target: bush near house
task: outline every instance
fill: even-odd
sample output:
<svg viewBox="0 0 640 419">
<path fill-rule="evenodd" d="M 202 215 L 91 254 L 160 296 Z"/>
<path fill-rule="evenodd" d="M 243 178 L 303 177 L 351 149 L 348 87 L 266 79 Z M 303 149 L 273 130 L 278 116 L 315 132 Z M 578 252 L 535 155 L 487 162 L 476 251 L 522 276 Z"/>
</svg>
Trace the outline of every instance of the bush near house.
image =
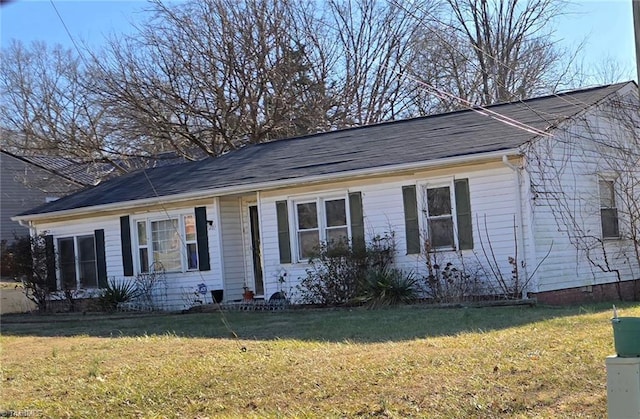
<svg viewBox="0 0 640 419">
<path fill-rule="evenodd" d="M 45 235 L 41 234 L 36 236 L 16 236 L 14 242 L 8 246 L 4 243 L 2 250 L 2 258 L 3 274 L 11 277 L 22 282 L 22 285 L 26 298 L 33 302 L 39 311 L 43 312 L 47 311 L 51 300 L 50 296 L 55 287 L 51 283 L 47 273 L 55 267 L 55 256 L 49 253 Z"/>
<path fill-rule="evenodd" d="M 346 239 L 335 243 L 322 243 L 317 251 L 317 255 L 309 260 L 310 265 L 297 288 L 302 302 L 306 304 L 317 304 L 325 306 L 354 305 L 367 304 L 371 307 L 409 303 L 416 299 L 417 283 L 413 276 L 393 267 L 396 250 L 394 234 L 390 233 L 381 236 L 377 235 L 362 249 L 353 248 Z"/>
<path fill-rule="evenodd" d="M 25 255 L 31 256 L 30 241 L 28 236 L 21 236 L 16 238 L 13 242 L 9 243 L 5 240 L 0 241 L 0 276 L 4 278 L 8 278 L 16 280 L 24 273 L 20 266 L 22 263 Z"/>
<path fill-rule="evenodd" d="M 417 300 L 434 303 L 456 303 L 492 299 L 521 299 L 521 293 L 513 291 L 510 285 L 519 283 L 517 275 L 510 278 L 493 278 L 477 261 L 465 260 L 461 252 L 450 252 L 444 255 L 432 249 L 427 241 L 419 258 L 424 262 L 424 275 L 394 267 L 396 252 L 394 232 L 376 236 L 368 243 L 363 251 L 355 250 L 346 240 L 335 243 L 322 243 L 317 250 L 317 255 L 309 260 L 309 267 L 297 288 L 302 304 L 315 304 L 324 306 L 367 305 L 371 308 L 385 306 L 411 303 Z"/>
</svg>

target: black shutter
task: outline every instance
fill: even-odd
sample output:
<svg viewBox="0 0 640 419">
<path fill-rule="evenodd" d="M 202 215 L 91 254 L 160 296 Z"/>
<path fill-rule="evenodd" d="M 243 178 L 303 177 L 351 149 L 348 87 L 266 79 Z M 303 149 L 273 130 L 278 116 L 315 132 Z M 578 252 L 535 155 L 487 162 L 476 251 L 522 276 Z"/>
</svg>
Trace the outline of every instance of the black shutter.
<svg viewBox="0 0 640 419">
<path fill-rule="evenodd" d="M 418 216 L 416 190 L 416 186 L 414 185 L 402 186 L 404 208 L 407 254 L 416 254 L 420 253 L 420 237 Z"/>
<path fill-rule="evenodd" d="M 363 214 L 362 199 L 361 192 L 355 192 L 353 193 L 349 193 L 349 205 L 351 228 L 351 238 L 353 250 L 357 253 L 364 252 L 366 247 L 365 243 Z"/>
<path fill-rule="evenodd" d="M 124 272 L 124 276 L 133 276 L 134 274 L 131 241 L 130 225 L 129 216 L 124 216 L 120 218 L 121 245 L 122 259 Z"/>
<path fill-rule="evenodd" d="M 196 233 L 197 239 L 198 261 L 199 271 L 210 271 L 210 260 L 208 242 L 208 225 L 206 211 L 206 207 L 196 207 L 195 211 Z"/>
<path fill-rule="evenodd" d="M 292 259 L 291 254 L 291 250 L 289 228 L 287 201 L 276 201 L 277 221 L 278 239 L 280 259 L 280 263 L 291 263 Z"/>
<path fill-rule="evenodd" d="M 473 249 L 472 213 L 471 212 L 469 188 L 468 179 L 458 179 L 454 181 L 456 205 L 456 212 L 458 240 L 459 249 L 462 250 Z"/>
<path fill-rule="evenodd" d="M 96 263 L 98 282 L 98 288 L 107 288 L 107 277 L 106 256 L 105 249 L 104 230 L 100 229 L 94 231 L 94 235 L 96 254 Z"/>
<path fill-rule="evenodd" d="M 57 287 L 56 270 L 56 262 L 53 235 L 47 235 L 44 237 L 45 241 L 45 252 L 46 274 L 46 284 L 49 291 L 56 291 Z"/>
</svg>

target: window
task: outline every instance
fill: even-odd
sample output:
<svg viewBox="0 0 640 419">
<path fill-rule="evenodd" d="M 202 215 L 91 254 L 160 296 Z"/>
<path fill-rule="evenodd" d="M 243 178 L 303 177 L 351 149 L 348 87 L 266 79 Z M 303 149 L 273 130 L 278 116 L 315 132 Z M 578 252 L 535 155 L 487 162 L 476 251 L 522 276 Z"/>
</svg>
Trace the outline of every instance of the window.
<svg viewBox="0 0 640 419">
<path fill-rule="evenodd" d="M 195 217 L 192 215 L 184 216 L 185 234 L 185 238 L 187 254 L 187 267 L 189 270 L 198 269 L 198 260 L 197 241 L 196 230 Z"/>
<path fill-rule="evenodd" d="M 427 204 L 425 210 L 428 234 L 428 238 L 430 245 L 433 249 L 446 248 L 455 248 L 454 233 L 454 223 L 453 219 L 451 194 L 449 186 L 441 186 L 443 187 L 426 188 L 426 196 Z"/>
<path fill-rule="evenodd" d="M 98 287 L 98 278 L 95 239 L 93 235 L 82 236 L 62 238 L 58 239 L 58 246 L 60 277 L 60 281 L 61 289 L 95 288 Z"/>
<path fill-rule="evenodd" d="M 297 229 L 298 243 L 299 259 L 307 259 L 313 255 L 316 252 L 320 242 L 318 218 L 317 215 L 317 202 L 311 202 L 309 203 L 304 203 L 296 204 L 297 218 Z"/>
<path fill-rule="evenodd" d="M 610 180 L 601 180 L 599 182 L 600 210 L 602 233 L 602 238 L 619 238 L 618 216 L 615 201 L 615 193 L 614 182 Z"/>
<path fill-rule="evenodd" d="M 425 185 L 422 190 L 423 201 L 422 206 L 418 207 L 418 195 L 416 185 L 406 185 L 402 187 L 402 194 L 404 210 L 406 245 L 407 254 L 419 254 L 421 250 L 473 250 L 473 234 L 471 200 L 468 178 L 459 178 L 447 183 L 442 183 L 434 185 Z M 422 244 L 428 240 L 430 249 L 422 249 Z"/>
<path fill-rule="evenodd" d="M 139 260 L 140 272 L 149 272 L 149 253 L 147 235 L 147 221 L 139 221 L 137 224 L 138 246 Z"/>
<path fill-rule="evenodd" d="M 298 247 L 298 259 L 303 260 L 308 259 L 317 253 L 319 247 L 321 242 L 325 242 L 329 245 L 345 241 L 349 235 L 347 212 L 347 203 L 345 198 L 337 199 L 317 199 L 313 201 L 299 202 L 295 203 L 296 227 L 296 231 Z"/>
<path fill-rule="evenodd" d="M 336 243 L 344 241 L 348 236 L 346 209 L 346 203 L 345 199 L 339 199 L 337 200 L 329 200 L 325 201 L 326 226 L 325 231 L 325 240 L 329 243 Z"/>
<path fill-rule="evenodd" d="M 153 221 L 150 223 L 152 252 L 153 256 L 153 263 L 161 266 L 167 271 L 180 271 L 182 266 L 181 259 L 181 249 L 180 236 L 178 228 L 178 219 L 168 219 L 170 220 Z"/>
<path fill-rule="evenodd" d="M 198 269 L 198 255 L 195 215 L 183 215 L 178 217 L 159 220 L 143 220 L 137 221 L 137 233 L 138 263 L 140 272 L 149 272 L 152 268 L 157 269 L 161 268 L 167 271 L 174 272 Z"/>
</svg>

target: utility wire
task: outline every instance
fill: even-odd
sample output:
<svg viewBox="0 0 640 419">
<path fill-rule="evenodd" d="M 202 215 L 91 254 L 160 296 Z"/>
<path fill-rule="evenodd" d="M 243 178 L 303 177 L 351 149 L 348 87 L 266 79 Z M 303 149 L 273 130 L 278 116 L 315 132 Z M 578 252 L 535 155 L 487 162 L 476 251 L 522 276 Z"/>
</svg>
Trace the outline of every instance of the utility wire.
<svg viewBox="0 0 640 419">
<path fill-rule="evenodd" d="M 477 71 L 486 72 L 486 70 L 481 69 L 477 63 L 458 48 L 453 45 L 437 31 L 431 31 L 436 37 L 450 48 L 456 51 L 460 56 L 464 57 L 466 61 L 476 68 Z M 499 65 L 508 70 L 515 73 L 515 69 L 489 53 L 485 50 L 480 48 L 472 42 L 470 46 L 479 53 L 490 58 Z M 444 26 L 446 30 L 459 30 L 454 26 L 444 22 L 432 13 L 424 8 L 412 2 L 415 7 L 427 16 L 431 16 L 432 20 Z M 389 3 L 403 10 L 414 18 L 420 25 L 424 24 L 424 19 L 419 18 L 402 4 L 395 0 L 388 0 Z M 557 93 L 552 91 L 550 95 L 554 96 L 574 106 L 577 104 L 587 107 L 591 105 L 572 97 L 575 101 L 575 103 L 570 102 L 566 97 L 562 96 Z M 540 113 L 546 113 L 557 118 L 558 114 L 551 114 L 546 112 L 538 111 L 532 108 L 521 98 L 516 100 L 537 114 L 544 119 Z M 506 86 L 495 80 L 493 81 L 501 87 L 507 89 Z M 569 117 L 566 115 L 560 115 L 564 117 Z"/>
<path fill-rule="evenodd" d="M 71 33 L 66 23 L 62 17 L 57 7 L 54 2 L 54 0 L 50 0 L 50 3 L 56 14 L 59 20 L 63 26 L 68 36 L 85 65 L 88 65 L 88 63 L 79 47 Z"/>
</svg>

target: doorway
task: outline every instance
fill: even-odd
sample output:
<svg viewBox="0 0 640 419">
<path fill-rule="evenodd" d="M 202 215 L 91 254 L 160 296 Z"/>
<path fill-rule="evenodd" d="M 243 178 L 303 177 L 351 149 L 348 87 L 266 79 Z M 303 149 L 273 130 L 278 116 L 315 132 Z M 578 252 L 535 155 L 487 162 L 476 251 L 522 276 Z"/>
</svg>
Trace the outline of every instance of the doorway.
<svg viewBox="0 0 640 419">
<path fill-rule="evenodd" d="M 255 288 L 255 295 L 264 295 L 264 282 L 261 258 L 261 250 L 260 234 L 258 210 L 257 205 L 248 205 L 249 212 L 249 216 L 251 247 L 251 256 L 252 266 Z"/>
</svg>

